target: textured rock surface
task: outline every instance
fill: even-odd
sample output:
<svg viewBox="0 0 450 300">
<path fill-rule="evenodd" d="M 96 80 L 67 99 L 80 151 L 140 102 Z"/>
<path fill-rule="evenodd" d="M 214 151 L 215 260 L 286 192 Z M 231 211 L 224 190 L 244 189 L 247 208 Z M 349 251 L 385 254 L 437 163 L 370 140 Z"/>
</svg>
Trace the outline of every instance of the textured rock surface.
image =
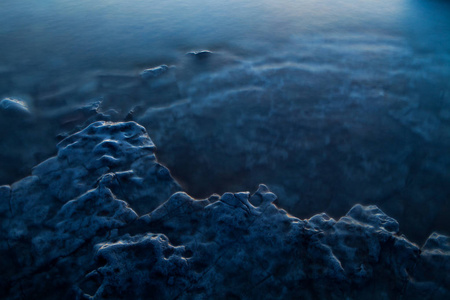
<svg viewBox="0 0 450 300">
<path fill-rule="evenodd" d="M 276 51 L 255 53 L 245 58 L 236 53 L 217 49 L 212 52 L 197 50 L 172 60 L 142 63 L 142 72 L 133 69 L 92 71 L 75 80 L 67 81 L 67 71 L 57 81 L 54 74 L 44 80 L 27 72 L 27 82 L 38 81 L 26 88 L 6 90 L 2 97 L 23 98 L 28 105 L 30 114 L 25 118 L 11 118 L 11 112 L 0 108 L 0 184 L 9 184 L 28 175 L 33 166 L 56 153 L 54 137 L 58 135 L 58 141 L 74 132 L 73 128 L 86 125 L 98 120 L 117 121 L 135 121 L 145 126 L 159 147 L 158 158 L 167 165 L 189 194 L 198 198 L 228 191 L 253 190 L 263 181 L 280 196 L 279 205 L 302 219 L 324 211 L 337 219 L 357 203 L 367 205 L 374 204 L 403 224 L 402 231 L 413 241 L 423 243 L 435 229 L 450 235 L 450 172 L 450 117 L 449 68 L 432 68 L 429 62 L 422 61 L 423 77 L 413 62 L 419 58 L 404 50 L 405 42 L 387 36 L 380 39 L 381 49 L 390 49 L 385 56 L 367 58 L 366 50 L 372 48 L 374 42 L 366 37 L 358 37 L 365 47 L 355 47 L 352 41 L 333 37 L 325 39 L 319 37 L 295 39 L 290 47 L 281 47 Z M 449 57 L 433 57 L 433 61 L 449 62 Z M 387 63 L 389 67 L 382 73 L 379 66 Z M 0 85 L 7 86 L 8 74 Z M 349 61 L 347 51 L 353 51 Z"/>
<path fill-rule="evenodd" d="M 419 291 L 423 296 L 433 290 L 441 299 L 449 295 L 446 274 L 450 257 L 440 251 L 445 249 L 446 237 L 441 237 L 436 245 L 442 265 L 428 263 L 427 267 L 441 275 L 438 280 L 422 270 L 417 270 L 417 265 L 428 259 L 425 245 L 422 255 L 419 247 L 398 234 L 398 223 L 376 207 L 356 205 L 347 215 L 336 221 L 323 214 L 304 220 L 296 219 L 271 203 L 277 198 L 263 185 L 255 194 L 243 193 L 226 193 L 222 197 L 214 196 L 206 200 L 195 200 L 183 193 L 175 194 L 159 208 L 138 220 L 141 231 L 162 232 L 165 236 L 144 234 L 132 237 L 125 236 L 112 243 L 98 244 L 97 259 L 101 266 L 92 272 L 100 286 L 94 295 L 94 300 L 117 296 L 133 299 L 157 298 L 204 299 L 289 299 L 293 298 L 310 299 L 396 299 L 407 294 L 409 298 L 417 298 Z M 434 234 L 429 240 L 437 240 Z M 168 245 L 168 240 L 177 247 Z"/>
<path fill-rule="evenodd" d="M 166 168 L 157 163 L 153 152 L 155 147 L 143 127 L 133 122 L 121 123 L 96 122 L 58 143 L 58 154 L 35 167 L 32 175 L 12 185 L 0 187 L 1 243 L 1 288 L 6 299 L 299 299 L 425 299 L 447 299 L 450 295 L 450 239 L 437 233 L 432 234 L 421 249 L 400 233 L 399 224 L 376 206 L 355 205 L 345 216 L 336 220 L 323 213 L 304 220 L 292 216 L 275 205 L 278 197 L 262 184 L 253 195 L 247 192 L 213 195 L 207 199 L 197 200 L 182 192 L 172 193 L 180 189 Z"/>
<path fill-rule="evenodd" d="M 133 122 L 121 123 L 95 122 L 81 131 L 69 136 L 58 144 L 58 154 L 35 167 L 31 175 L 9 186 L 1 186 L 0 197 L 2 221 L 1 242 L 2 258 L 8 258 L 1 263 L 7 272 L 2 274 L 2 283 L 7 295 L 28 298 L 47 298 L 46 294 L 52 291 L 48 297 L 53 298 L 65 297 L 70 290 L 69 286 L 81 276 L 90 262 L 92 246 L 99 242 L 117 234 L 117 229 L 125 226 L 138 219 L 138 213 L 148 212 L 160 204 L 179 188 L 167 169 L 156 161 L 154 154 L 155 147 L 143 127 Z M 127 201 L 118 200 L 115 195 Z M 134 205 L 132 210 L 128 204 Z"/>
<path fill-rule="evenodd" d="M 113 110 L 103 114 L 98 111 L 101 99 L 96 99 L 78 107 L 46 108 L 44 111 L 34 110 L 28 107 L 25 102 L 17 100 L 4 99 L 0 108 L 0 138 L 2 142 L 0 145 L 0 160 L 2 164 L 0 171 L 0 184 L 9 184 L 30 174 L 31 168 L 56 153 L 55 144 L 59 141 L 71 134 L 85 127 L 93 122 L 101 120 L 110 121 L 115 118 Z"/>
<path fill-rule="evenodd" d="M 144 115 L 138 116 L 135 120 L 149 129 L 153 139 L 162 150 L 159 157 L 184 184 L 186 191 L 198 198 L 228 191 L 254 190 L 262 181 L 280 196 L 279 204 L 291 213 L 303 218 L 325 211 L 336 218 L 344 214 L 357 203 L 376 205 L 403 224 L 403 231 L 413 240 L 422 244 L 435 229 L 450 234 L 450 174 L 450 151 L 450 122 L 442 115 L 450 106 L 450 93 L 433 88 L 443 79 L 433 78 L 415 78 L 410 62 L 415 59 L 405 52 L 401 41 L 383 40 L 383 44 L 395 52 L 384 59 L 372 57 L 370 62 L 352 55 L 352 68 L 342 68 L 349 63 L 344 54 L 349 48 L 359 52 L 351 42 L 330 39 L 326 41 L 299 39 L 295 47 L 273 51 L 269 57 L 255 57 L 249 61 L 221 52 L 214 52 L 203 60 L 191 54 L 185 62 L 177 64 L 177 82 L 181 101 L 156 108 L 150 106 Z M 379 66 L 390 60 L 389 70 L 405 70 L 403 74 L 378 73 Z M 317 48 L 318 41 L 327 43 L 332 51 Z M 377 74 L 369 79 L 364 74 L 370 69 Z M 441 78 L 448 78 L 450 68 L 446 68 Z M 310 57 L 316 57 L 320 53 L 318 61 L 311 61 Z M 433 106 L 430 99 L 439 99 Z"/>
<path fill-rule="evenodd" d="M 162 65 L 144 70 L 139 74 L 135 72 L 91 72 L 84 77 L 74 82 L 65 82 L 63 78 L 41 81 L 53 81 L 45 88 L 25 89 L 25 94 L 15 92 L 11 94 L 5 94 L 6 98 L 0 98 L 0 164 L 0 185 L 9 184 L 28 175 L 32 167 L 49 157 L 55 155 L 55 144 L 64 138 L 95 121 L 132 121 L 145 112 L 148 106 L 164 106 L 180 99 L 175 76 L 176 66 Z"/>
</svg>

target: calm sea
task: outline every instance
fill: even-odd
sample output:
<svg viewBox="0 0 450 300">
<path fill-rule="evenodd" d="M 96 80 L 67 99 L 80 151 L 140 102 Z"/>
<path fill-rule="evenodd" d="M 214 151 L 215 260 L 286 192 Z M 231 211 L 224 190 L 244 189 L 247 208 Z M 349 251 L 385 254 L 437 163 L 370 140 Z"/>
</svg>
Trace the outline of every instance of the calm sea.
<svg viewBox="0 0 450 300">
<path fill-rule="evenodd" d="M 70 125 L 84 118 L 69 112 L 99 99 L 103 101 L 99 108 L 104 112 L 114 110 L 116 120 L 130 118 L 145 125 L 158 147 L 158 157 L 191 194 L 198 197 L 227 191 L 254 190 L 258 183 L 265 182 L 280 196 L 279 205 L 301 218 L 324 210 L 335 216 L 343 214 L 355 203 L 375 203 L 405 224 L 403 230 L 420 240 L 433 230 L 450 231 L 450 55 L 450 2 L 434 0 L 232 0 L 228 1 L 208 0 L 121 0 L 39 0 L 1 0 L 0 7 L 0 98 L 13 97 L 25 102 L 33 116 L 32 125 L 4 121 L 0 133 L 0 184 L 9 184 L 29 174 L 32 166 L 55 152 L 58 139 L 74 129 Z M 171 67 L 162 82 L 143 83 L 139 76 L 140 71 L 163 64 Z M 185 54 L 202 50 L 213 52 L 203 58 Z"/>
</svg>

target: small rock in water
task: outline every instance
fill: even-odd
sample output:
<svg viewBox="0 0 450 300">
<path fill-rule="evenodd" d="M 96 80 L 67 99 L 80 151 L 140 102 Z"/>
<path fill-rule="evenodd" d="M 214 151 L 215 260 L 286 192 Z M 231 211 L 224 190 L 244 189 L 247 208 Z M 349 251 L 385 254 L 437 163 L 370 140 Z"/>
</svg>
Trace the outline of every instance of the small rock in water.
<svg viewBox="0 0 450 300">
<path fill-rule="evenodd" d="M 6 113 L 10 114 L 21 115 L 21 116 L 30 115 L 30 113 L 29 109 L 27 105 L 24 101 L 18 99 L 8 98 L 4 98 L 0 103 L 0 110 Z"/>
<path fill-rule="evenodd" d="M 203 50 L 199 51 L 196 51 L 187 53 L 186 55 L 189 56 L 193 57 L 197 59 L 205 59 L 211 56 L 212 54 L 212 52 L 208 50 Z"/>
<path fill-rule="evenodd" d="M 140 73 L 141 78 L 146 80 L 148 79 L 155 78 L 160 76 L 169 70 L 169 67 L 166 65 L 162 65 L 152 68 L 146 69 Z"/>
</svg>

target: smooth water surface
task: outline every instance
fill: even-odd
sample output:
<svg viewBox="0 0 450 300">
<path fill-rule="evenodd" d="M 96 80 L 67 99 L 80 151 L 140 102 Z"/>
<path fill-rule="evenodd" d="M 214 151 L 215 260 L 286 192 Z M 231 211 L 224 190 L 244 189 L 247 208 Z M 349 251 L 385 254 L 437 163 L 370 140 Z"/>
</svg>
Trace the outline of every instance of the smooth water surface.
<svg viewBox="0 0 450 300">
<path fill-rule="evenodd" d="M 419 240 L 435 229 L 450 233 L 450 224 L 446 217 L 450 212 L 450 68 L 450 5 L 449 1 L 405 0 L 382 1 L 368 0 L 276 0 L 189 1 L 111 0 L 89 1 L 44 0 L 40 1 L 2 0 L 0 6 L 0 96 L 18 98 L 26 102 L 32 115 L 31 119 L 23 121 L 3 114 L 0 151 L 0 184 L 11 183 L 29 174 L 31 167 L 53 153 L 58 140 L 81 125 L 87 118 L 81 106 L 101 100 L 99 111 L 114 112 L 114 120 L 132 119 L 144 125 L 159 148 L 159 159 L 169 167 L 188 192 L 200 198 L 215 192 L 253 190 L 259 182 L 265 182 L 280 196 L 279 204 L 295 215 L 305 217 L 324 210 L 334 215 L 344 213 L 355 203 L 374 203 L 407 225 L 402 229 Z M 161 64 L 172 66 L 165 77 L 148 84 L 139 77 L 139 71 Z M 205 59 L 186 56 L 187 52 L 207 49 L 214 52 Z"/>
<path fill-rule="evenodd" d="M 22 0 L 3 0 L 0 5 L 1 66 L 21 71 L 38 67 L 42 73 L 76 69 L 85 71 L 94 68 L 126 68 L 138 66 L 150 61 L 174 61 L 187 50 L 207 48 L 212 49 L 225 49 L 245 55 L 256 53 L 270 53 L 293 38 L 308 36 L 336 36 L 356 34 L 375 39 L 385 37 L 403 40 L 418 51 L 447 51 L 449 46 L 449 20 L 448 3 L 435 1 L 401 0 L 387 1 L 365 0 L 360 1 L 342 0 L 335 1 L 321 0 L 280 1 L 266 0 L 257 1 L 249 0 L 218 1 L 214 0 L 168 1 L 135 0 L 129 1 L 111 0 L 95 1 L 83 0 L 79 1 L 57 0 L 30 1 Z"/>
</svg>

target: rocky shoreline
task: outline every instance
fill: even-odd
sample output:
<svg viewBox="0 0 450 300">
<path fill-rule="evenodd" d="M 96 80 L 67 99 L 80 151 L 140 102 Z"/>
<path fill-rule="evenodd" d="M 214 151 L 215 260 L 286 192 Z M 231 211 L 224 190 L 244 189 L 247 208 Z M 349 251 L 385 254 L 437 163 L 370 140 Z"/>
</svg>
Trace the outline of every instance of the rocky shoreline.
<svg viewBox="0 0 450 300">
<path fill-rule="evenodd" d="M 375 206 L 356 205 L 344 216 L 336 220 L 323 213 L 304 219 L 296 218 L 277 206 L 277 196 L 262 184 L 256 192 L 227 193 L 199 200 L 186 195 L 167 169 L 156 160 L 154 144 L 143 127 L 134 122 L 112 122 L 98 121 L 64 138 L 58 145 L 58 154 L 36 166 L 31 175 L 13 184 L 0 186 L 1 243 L 1 288 L 5 299 L 283 299 L 448 299 L 450 293 L 450 237 L 433 232 L 421 248 L 400 233 L 399 223 Z"/>
</svg>

